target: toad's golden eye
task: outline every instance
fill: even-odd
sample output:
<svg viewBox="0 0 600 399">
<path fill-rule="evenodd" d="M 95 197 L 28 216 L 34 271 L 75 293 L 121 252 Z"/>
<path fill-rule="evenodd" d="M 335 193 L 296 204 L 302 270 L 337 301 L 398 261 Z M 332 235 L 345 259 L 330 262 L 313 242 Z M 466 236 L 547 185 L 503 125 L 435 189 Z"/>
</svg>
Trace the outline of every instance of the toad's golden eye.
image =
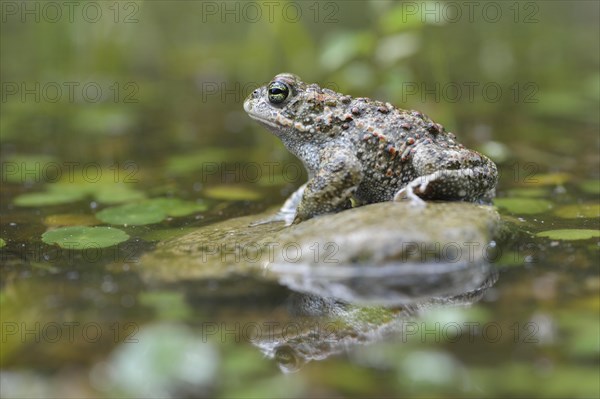
<svg viewBox="0 0 600 399">
<path fill-rule="evenodd" d="M 288 96 L 290 92 L 288 85 L 280 81 L 274 81 L 269 85 L 267 90 L 268 92 L 268 98 L 271 103 L 275 104 L 279 104 L 283 102 Z"/>
</svg>

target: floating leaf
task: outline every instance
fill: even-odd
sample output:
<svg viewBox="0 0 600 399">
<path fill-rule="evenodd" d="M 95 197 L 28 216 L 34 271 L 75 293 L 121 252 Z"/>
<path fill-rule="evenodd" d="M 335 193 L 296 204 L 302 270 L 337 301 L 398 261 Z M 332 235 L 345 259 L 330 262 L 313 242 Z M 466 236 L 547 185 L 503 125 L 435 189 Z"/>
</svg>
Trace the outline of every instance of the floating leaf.
<svg viewBox="0 0 600 399">
<path fill-rule="evenodd" d="M 142 201 L 136 203 L 107 208 L 97 213 L 96 217 L 106 223 L 124 225 L 143 225 L 157 223 L 163 220 L 168 216 L 179 217 L 206 210 L 208 205 L 201 203 L 197 203 L 174 198 L 156 198 Z"/>
<path fill-rule="evenodd" d="M 13 202 L 16 206 L 31 207 L 38 207 L 58 205 L 74 202 L 80 200 L 86 196 L 84 192 L 63 191 L 53 190 L 52 191 L 22 194 L 16 197 Z"/>
<path fill-rule="evenodd" d="M 104 174 L 105 177 L 98 181 L 92 181 L 78 180 L 74 182 L 60 182 L 55 184 L 51 184 L 47 186 L 48 191 L 57 192 L 70 192 L 74 195 L 91 196 L 99 202 L 106 204 L 114 204 L 139 200 L 144 199 L 146 194 L 131 187 L 131 184 L 117 183 L 113 181 L 114 177 L 113 174 L 118 172 L 111 171 L 111 174 Z"/>
<path fill-rule="evenodd" d="M 511 198 L 515 197 L 536 198 L 543 197 L 541 198 L 547 197 L 549 193 L 547 188 L 539 187 L 532 187 L 530 188 L 516 188 L 508 190 L 507 196 Z"/>
<path fill-rule="evenodd" d="M 555 240 L 583 240 L 598 237 L 600 237 L 600 230 L 586 229 L 558 229 L 554 230 L 550 230 L 539 232 L 535 235 L 542 237 L 549 238 Z"/>
<path fill-rule="evenodd" d="M 529 185 L 548 186 L 553 186 L 562 185 L 572 179 L 571 175 L 567 173 L 550 173 L 548 174 L 532 175 L 526 179 L 525 184 Z"/>
<path fill-rule="evenodd" d="M 554 210 L 554 214 L 559 217 L 567 219 L 578 218 L 596 218 L 600 217 L 600 203 L 584 203 L 582 204 L 575 204 L 562 206 Z"/>
<path fill-rule="evenodd" d="M 4 239 L 0 238 L 0 248 L 4 247 L 5 245 L 6 247 L 6 241 Z"/>
<path fill-rule="evenodd" d="M 512 213 L 521 214 L 533 214 L 542 213 L 552 208 L 552 203 L 544 199 L 522 198 L 499 198 L 494 200 L 494 204 Z"/>
<path fill-rule="evenodd" d="M 588 180 L 581 182 L 579 185 L 580 189 L 585 192 L 591 194 L 600 194 L 600 180 Z"/>
<path fill-rule="evenodd" d="M 176 198 L 155 198 L 140 202 L 144 204 L 151 204 L 154 206 L 163 210 L 166 215 L 175 217 L 188 215 L 197 212 L 204 211 L 209 208 L 206 203 L 186 201 Z"/>
<path fill-rule="evenodd" d="M 226 185 L 221 185 L 219 186 L 211 187 L 205 190 L 204 193 L 207 197 L 224 200 L 236 201 L 239 200 L 248 200 L 252 201 L 260 199 L 262 196 L 262 194 L 258 192 L 248 188 L 240 186 Z"/>
<path fill-rule="evenodd" d="M 178 200 L 178 202 L 174 204 L 167 210 L 167 215 L 174 217 L 179 217 L 188 215 L 199 212 L 206 211 L 208 208 L 207 204 L 203 203 L 199 203 L 189 202 Z"/>
<path fill-rule="evenodd" d="M 97 213 L 95 217 L 106 223 L 120 225 L 144 225 L 157 223 L 165 219 L 167 216 L 166 212 L 159 206 L 150 202 L 140 202 L 107 208 Z"/>
<path fill-rule="evenodd" d="M 47 226 L 51 227 L 66 226 L 89 226 L 99 224 L 99 222 L 93 215 L 81 214 L 57 214 L 53 215 L 50 215 L 44 218 L 43 223 Z"/>
<path fill-rule="evenodd" d="M 70 226 L 48 231 L 42 234 L 42 241 L 48 244 L 56 244 L 62 248 L 71 249 L 102 248 L 113 246 L 129 239 L 129 235 L 123 231 L 115 228 L 109 227 Z"/>
<path fill-rule="evenodd" d="M 15 198 L 14 203 L 19 206 L 29 206 L 33 207 L 57 205 L 78 201 L 90 195 L 99 202 L 107 204 L 113 204 L 143 199 L 145 194 L 122 183 L 114 183 L 111 176 L 99 181 L 92 181 L 78 180 L 74 182 L 66 182 L 50 183 L 45 186 L 46 192 L 40 192 L 23 194 Z"/>
</svg>

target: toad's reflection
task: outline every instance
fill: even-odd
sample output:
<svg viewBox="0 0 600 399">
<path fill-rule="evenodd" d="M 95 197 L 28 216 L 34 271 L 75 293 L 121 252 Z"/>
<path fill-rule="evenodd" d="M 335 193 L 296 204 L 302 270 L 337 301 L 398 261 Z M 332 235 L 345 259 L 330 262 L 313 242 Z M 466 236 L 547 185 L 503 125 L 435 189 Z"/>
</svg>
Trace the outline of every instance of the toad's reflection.
<svg viewBox="0 0 600 399">
<path fill-rule="evenodd" d="M 362 306 L 335 299 L 322 297 L 311 294 L 293 293 L 286 299 L 286 306 L 289 316 L 289 321 L 280 323 L 268 338 L 252 341 L 267 357 L 275 360 L 282 371 L 287 373 L 297 371 L 307 362 L 324 359 L 332 355 L 339 354 L 358 345 L 364 345 L 390 338 L 397 339 L 403 335 L 414 333 L 412 329 L 416 324 L 410 320 L 423 311 L 430 308 L 461 306 L 468 306 L 480 300 L 486 290 L 495 284 L 498 273 L 493 269 L 489 269 L 480 285 L 474 289 L 459 294 L 447 296 L 435 296 L 402 305 L 389 307 L 375 306 Z"/>
</svg>

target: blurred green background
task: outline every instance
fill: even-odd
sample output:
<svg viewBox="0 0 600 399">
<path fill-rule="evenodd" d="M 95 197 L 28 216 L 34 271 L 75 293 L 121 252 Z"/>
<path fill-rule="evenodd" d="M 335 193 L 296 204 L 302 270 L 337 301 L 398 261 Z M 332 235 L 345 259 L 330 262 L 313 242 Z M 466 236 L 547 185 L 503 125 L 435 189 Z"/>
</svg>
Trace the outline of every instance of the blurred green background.
<svg viewBox="0 0 600 399">
<path fill-rule="evenodd" d="M 71 157 L 94 158 L 152 154 L 152 158 L 205 145 L 249 146 L 273 146 L 274 142 L 244 116 L 241 103 L 254 87 L 266 83 L 276 74 L 285 70 L 300 75 L 306 82 L 317 82 L 355 96 L 371 96 L 407 108 L 418 108 L 468 141 L 483 142 L 492 138 L 509 146 L 518 138 L 518 145 L 548 146 L 551 133 L 557 149 L 584 137 L 582 131 L 598 126 L 598 3 L 561 1 L 465 4 L 450 2 L 289 2 L 263 3 L 182 1 L 176 2 L 150 1 L 80 4 L 72 7 L 51 7 L 43 2 L 32 2 L 30 14 L 21 3 L 5 2 L 2 29 L 2 144 L 16 145 L 18 151 L 31 151 L 33 145 L 47 153 L 65 152 Z M 107 152 L 105 140 L 113 144 Z"/>
</svg>

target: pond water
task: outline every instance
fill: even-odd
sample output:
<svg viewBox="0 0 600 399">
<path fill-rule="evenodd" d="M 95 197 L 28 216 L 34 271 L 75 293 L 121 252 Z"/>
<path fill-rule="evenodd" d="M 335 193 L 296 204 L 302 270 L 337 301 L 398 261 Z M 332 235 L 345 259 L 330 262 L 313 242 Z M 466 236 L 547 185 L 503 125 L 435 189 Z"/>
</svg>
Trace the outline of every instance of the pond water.
<svg viewBox="0 0 600 399">
<path fill-rule="evenodd" d="M 0 144 L 1 165 L 0 222 L 0 391 L 3 397 L 223 397 L 374 396 L 439 397 L 474 396 L 596 397 L 600 394 L 599 365 L 600 137 L 599 4 L 587 1 L 493 2 L 165 2 L 7 2 L 2 2 Z M 349 95 L 377 98 L 407 109 L 418 109 L 457 134 L 459 141 L 493 158 L 500 170 L 496 204 L 504 230 L 485 250 L 493 269 L 477 291 L 457 296 L 452 303 L 435 299 L 396 306 L 354 304 L 311 296 L 255 274 L 246 276 L 184 268 L 195 253 L 157 257 L 165 243 L 211 225 L 277 207 L 308 178 L 301 165 L 276 138 L 245 116 L 241 102 L 253 90 L 284 70 Z M 295 313 L 298 303 L 307 303 L 312 312 Z M 150 267 L 161 269 L 148 278 Z"/>
</svg>

